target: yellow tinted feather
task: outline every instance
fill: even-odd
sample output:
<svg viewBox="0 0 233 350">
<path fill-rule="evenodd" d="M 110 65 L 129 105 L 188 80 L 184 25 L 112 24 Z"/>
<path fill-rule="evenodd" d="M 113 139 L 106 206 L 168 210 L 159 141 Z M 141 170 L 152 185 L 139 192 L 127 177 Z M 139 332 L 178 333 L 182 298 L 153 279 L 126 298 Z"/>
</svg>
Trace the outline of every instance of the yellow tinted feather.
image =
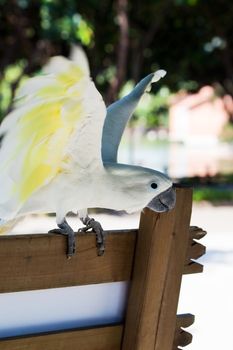
<svg viewBox="0 0 233 350">
<path fill-rule="evenodd" d="M 89 73 L 63 57 L 54 57 L 50 61 L 44 70 L 45 75 L 38 76 L 27 80 L 18 92 L 14 110 L 6 117 L 0 128 L 0 134 L 4 135 L 0 156 L 0 175 L 4 188 L 1 195 L 2 211 L 0 217 L 8 219 L 16 214 L 35 192 L 52 181 L 60 173 L 66 174 L 90 166 L 93 160 L 95 165 L 102 166 L 101 151 L 101 143 L 102 129 L 106 112 L 106 108 L 101 96 L 90 78 Z"/>
<path fill-rule="evenodd" d="M 40 89 L 36 89 L 36 94 L 31 97 L 37 101 L 33 107 L 18 120 L 18 144 L 17 149 L 23 149 L 30 139 L 31 142 L 24 157 L 21 172 L 21 176 L 14 188 L 13 191 L 18 194 L 20 201 L 25 202 L 30 196 L 34 192 L 44 184 L 50 181 L 61 169 L 63 158 L 67 161 L 67 157 L 65 153 L 66 146 L 82 111 L 81 103 L 78 99 L 79 93 L 75 85 L 81 80 L 84 76 L 80 68 L 70 63 L 70 68 L 66 71 L 56 74 L 52 81 L 48 86 L 44 86 Z M 12 160 L 17 157 L 17 151 L 11 159 Z"/>
<path fill-rule="evenodd" d="M 76 112 L 75 116 L 71 113 L 71 124 L 69 119 L 62 118 L 61 110 L 62 104 L 58 102 L 55 103 L 51 102 L 47 104 L 37 106 L 24 116 L 19 123 L 21 144 L 30 138 L 32 138 L 32 142 L 25 156 L 22 169 L 22 176 L 16 188 L 19 193 L 20 200 L 24 201 L 29 198 L 34 191 L 42 185 L 50 180 L 59 171 L 64 155 L 65 147 L 73 130 L 73 126 L 72 123 L 76 122 L 79 116 Z"/>
</svg>

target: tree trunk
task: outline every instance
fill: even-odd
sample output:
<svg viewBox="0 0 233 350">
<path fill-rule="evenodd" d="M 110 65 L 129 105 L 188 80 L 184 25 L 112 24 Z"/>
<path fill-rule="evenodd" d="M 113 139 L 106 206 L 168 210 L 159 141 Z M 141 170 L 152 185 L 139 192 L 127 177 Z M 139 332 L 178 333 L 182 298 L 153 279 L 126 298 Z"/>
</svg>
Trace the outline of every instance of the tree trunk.
<svg viewBox="0 0 233 350">
<path fill-rule="evenodd" d="M 129 42 L 129 31 L 128 8 L 128 0 L 117 0 L 116 8 L 118 25 L 119 25 L 119 41 L 117 57 L 117 68 L 115 77 L 111 80 L 110 86 L 107 97 L 107 102 L 110 103 L 117 99 L 118 93 L 125 79 L 126 73 L 127 62 Z"/>
</svg>

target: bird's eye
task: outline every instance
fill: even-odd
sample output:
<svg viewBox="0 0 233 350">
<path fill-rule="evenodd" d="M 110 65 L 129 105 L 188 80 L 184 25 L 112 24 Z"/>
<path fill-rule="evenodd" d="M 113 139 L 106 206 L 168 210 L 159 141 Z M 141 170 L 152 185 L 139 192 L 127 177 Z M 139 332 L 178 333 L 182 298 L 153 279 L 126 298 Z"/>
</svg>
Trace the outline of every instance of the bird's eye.
<svg viewBox="0 0 233 350">
<path fill-rule="evenodd" d="M 156 189 L 158 186 L 154 181 L 152 184 L 151 182 L 151 187 L 152 189 Z"/>
</svg>

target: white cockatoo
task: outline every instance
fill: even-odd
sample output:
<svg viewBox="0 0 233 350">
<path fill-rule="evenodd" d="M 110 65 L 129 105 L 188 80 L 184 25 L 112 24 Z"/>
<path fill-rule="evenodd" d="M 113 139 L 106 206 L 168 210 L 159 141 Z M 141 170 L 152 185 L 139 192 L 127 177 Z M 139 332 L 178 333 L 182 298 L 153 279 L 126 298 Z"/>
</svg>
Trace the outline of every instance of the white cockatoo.
<svg viewBox="0 0 233 350">
<path fill-rule="evenodd" d="M 56 213 L 56 221 L 59 228 L 52 231 L 68 235 L 68 256 L 72 256 L 75 251 L 75 241 L 74 232 L 66 220 L 67 213 L 71 211 L 77 213 L 87 229 L 93 229 L 97 235 L 97 245 L 101 255 L 104 251 L 104 238 L 102 226 L 93 219 L 88 217 L 87 208 L 107 208 L 115 210 L 124 210 L 130 213 L 141 209 L 147 206 L 153 210 L 161 212 L 173 208 L 175 203 L 175 193 L 170 179 L 160 172 L 142 167 L 117 163 L 117 152 L 123 131 L 140 98 L 150 87 L 151 83 L 155 82 L 165 75 L 165 71 L 161 70 L 149 75 L 140 82 L 129 95 L 114 103 L 107 110 L 103 100 L 90 77 L 88 65 L 84 55 L 77 61 L 72 61 L 61 56 L 51 58 L 41 75 L 28 79 L 18 91 L 13 109 L 5 118 L 0 128 L 0 133 L 3 137 L 0 153 L 0 226 L 2 231 L 19 218 L 31 213 Z"/>
</svg>

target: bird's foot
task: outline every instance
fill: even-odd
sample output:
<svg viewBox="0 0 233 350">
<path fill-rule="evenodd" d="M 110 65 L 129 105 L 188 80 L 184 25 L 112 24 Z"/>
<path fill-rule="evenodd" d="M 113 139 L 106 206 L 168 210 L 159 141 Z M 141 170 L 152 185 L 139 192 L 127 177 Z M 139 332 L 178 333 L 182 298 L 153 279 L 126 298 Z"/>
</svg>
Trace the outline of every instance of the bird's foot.
<svg viewBox="0 0 233 350">
<path fill-rule="evenodd" d="M 98 256 L 102 256 L 104 254 L 105 248 L 105 236 L 104 231 L 100 223 L 94 219 L 87 216 L 88 217 L 82 218 L 81 219 L 81 220 L 85 226 L 77 231 L 80 232 L 86 232 L 91 229 L 96 235 L 96 244 L 97 248 Z"/>
<path fill-rule="evenodd" d="M 65 219 L 61 224 L 57 224 L 59 228 L 55 229 L 49 231 L 49 233 L 58 233 L 67 236 L 67 256 L 69 260 L 75 253 L 76 249 L 75 234 L 73 230 L 69 225 Z"/>
</svg>

